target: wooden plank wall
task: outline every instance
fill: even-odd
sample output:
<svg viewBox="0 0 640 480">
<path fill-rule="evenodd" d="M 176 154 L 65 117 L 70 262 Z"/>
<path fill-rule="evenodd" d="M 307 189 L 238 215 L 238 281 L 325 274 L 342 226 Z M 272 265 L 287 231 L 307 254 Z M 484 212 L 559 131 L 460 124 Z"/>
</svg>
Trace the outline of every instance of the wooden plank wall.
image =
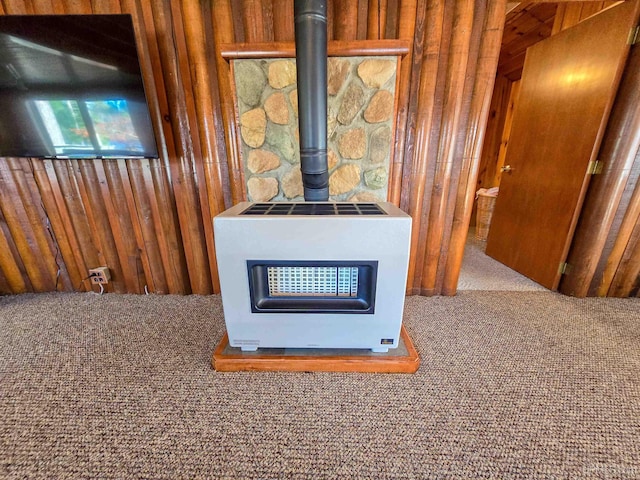
<svg viewBox="0 0 640 480">
<path fill-rule="evenodd" d="M 1 0 L 0 14 L 129 13 L 133 16 L 144 77 L 161 156 L 158 160 L 45 160 L 22 158 L 0 158 L 0 293 L 88 290 L 87 269 L 107 264 L 114 277 L 106 289 L 111 292 L 205 294 L 219 291 L 211 217 L 246 197 L 239 154 L 237 124 L 230 101 L 229 66 L 217 53 L 221 44 L 248 42 L 289 42 L 293 40 L 292 0 L 216 0 L 208 3 L 197 0 L 68 0 L 57 2 L 42 0 Z M 479 143 L 483 138 L 504 15 L 504 2 L 492 0 L 484 2 L 419 0 L 335 0 L 329 3 L 329 39 L 352 41 L 404 38 L 412 42 L 412 52 L 402 62 L 395 144 L 390 177 L 389 200 L 403 207 L 415 220 L 408 293 L 426 295 L 455 293 L 480 162 Z M 573 294 L 638 296 L 640 268 L 640 188 L 638 182 L 640 155 L 634 143 L 626 144 L 625 163 L 614 166 L 625 171 L 627 182 L 602 181 L 590 191 L 585 212 L 607 204 L 607 222 L 602 223 L 594 212 L 581 223 L 570 262 L 577 265 L 574 285 L 565 278 L 560 290 Z M 554 26 L 556 32 L 614 2 L 561 3 Z M 594 253 L 592 237 L 597 226 L 600 251 Z M 632 112 L 627 112 L 619 122 L 629 125 Z M 591 248 L 580 251 L 580 237 Z M 619 104 L 638 105 L 637 98 Z M 619 134 L 612 126 L 611 139 Z"/>
<path fill-rule="evenodd" d="M 408 282 L 408 293 L 426 295 L 442 294 L 455 295 L 473 203 L 479 158 L 491 98 L 504 20 L 505 2 L 447 2 L 429 1 L 418 5 L 414 51 L 413 89 L 410 101 L 400 205 L 413 217 L 412 243 Z"/>
<path fill-rule="evenodd" d="M 599 12 L 604 9 L 619 3 L 619 1 L 606 1 L 602 2 L 596 1 L 587 1 L 581 2 L 569 2 L 559 3 L 557 9 L 551 34 L 553 35 L 574 25 Z"/>
<path fill-rule="evenodd" d="M 599 154 L 599 160 L 603 165 L 602 173 L 592 178 L 567 261 L 572 267 L 562 280 L 559 289 L 563 293 L 576 296 L 612 296 L 619 297 L 640 296 L 640 68 L 640 47 L 636 44 L 632 48 Z"/>
<path fill-rule="evenodd" d="M 496 174 L 500 152 L 502 148 L 503 134 L 505 130 L 505 125 L 513 82 L 504 76 L 498 73 L 496 77 L 490 108 L 484 141 L 478 170 L 477 189 L 484 188 L 489 188 L 500 185 L 497 181 Z M 476 208 L 475 204 L 470 224 L 472 226 L 476 224 Z"/>
<path fill-rule="evenodd" d="M 510 80 L 515 81 L 521 78 L 527 48 L 551 35 L 557 9 L 563 4 L 530 2 L 520 2 L 507 13 L 498 66 L 498 72 Z"/>
<path fill-rule="evenodd" d="M 133 17 L 149 101 L 161 155 L 158 160 L 44 160 L 21 158 L 0 158 L 0 293 L 89 290 L 86 278 L 88 268 L 107 264 L 113 275 L 108 292 L 202 294 L 219 291 L 211 217 L 246 197 L 241 177 L 237 124 L 232 108 L 228 65 L 219 54 L 220 45 L 231 43 L 293 41 L 292 0 L 174 0 L 0 0 L 0 14 L 87 13 L 130 13 Z M 411 214 L 414 223 L 408 293 L 426 295 L 455 293 L 475 190 L 480 151 L 485 129 L 504 20 L 504 0 L 334 0 L 329 2 L 329 38 L 353 42 L 397 38 L 410 40 L 413 51 L 401 62 L 398 116 L 388 198 Z"/>
<path fill-rule="evenodd" d="M 509 140 L 504 138 L 505 125 L 510 107 L 513 105 L 511 92 L 513 83 L 503 76 L 498 73 L 496 80 L 490 111 L 489 120 L 481 157 L 481 161 L 479 169 L 478 184 L 478 188 L 491 188 L 499 185 L 497 173 L 497 169 L 500 152 L 503 148 L 503 141 Z"/>
<path fill-rule="evenodd" d="M 632 48 L 599 153 L 599 160 L 604 166 L 601 174 L 593 175 L 567 261 L 570 266 L 567 274 L 563 276 L 559 288 L 560 292 L 578 297 L 591 296 L 640 297 L 640 188 L 638 184 L 640 173 L 640 52 L 637 44 Z M 620 2 L 578 2 L 559 5 L 553 29 L 553 34 L 569 28 L 601 10 L 612 6 Z"/>
<path fill-rule="evenodd" d="M 143 74 L 161 158 L 156 160 L 45 160 L 21 158 L 0 158 L 0 232 L 0 288 L 3 293 L 38 292 L 56 290 L 72 291 L 89 289 L 87 269 L 107 264 L 113 277 L 106 290 L 114 292 L 196 293 L 207 294 L 218 288 L 211 218 L 229 204 L 225 145 L 220 141 L 221 133 L 218 92 L 214 82 L 215 65 L 208 61 L 200 1 L 72 0 L 57 2 L 34 0 L 5 0 L 0 3 L 0 14 L 53 14 L 130 13 L 133 18 Z"/>
</svg>

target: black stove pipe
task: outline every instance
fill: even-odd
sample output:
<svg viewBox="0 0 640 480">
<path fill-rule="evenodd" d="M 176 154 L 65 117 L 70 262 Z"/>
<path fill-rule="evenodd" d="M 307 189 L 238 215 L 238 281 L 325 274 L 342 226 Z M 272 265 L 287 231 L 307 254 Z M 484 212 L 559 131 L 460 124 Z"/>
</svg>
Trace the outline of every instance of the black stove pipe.
<svg viewBox="0 0 640 480">
<path fill-rule="evenodd" d="M 301 167 L 305 201 L 327 201 L 329 197 L 327 153 L 327 0 L 295 0 L 294 7 L 296 56 L 298 92 L 298 107 Z"/>
</svg>

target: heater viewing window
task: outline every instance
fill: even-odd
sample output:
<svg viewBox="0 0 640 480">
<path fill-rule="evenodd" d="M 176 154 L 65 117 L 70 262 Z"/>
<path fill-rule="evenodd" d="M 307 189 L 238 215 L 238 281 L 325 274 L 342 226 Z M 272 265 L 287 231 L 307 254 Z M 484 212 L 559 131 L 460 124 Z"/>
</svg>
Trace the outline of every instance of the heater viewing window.
<svg viewBox="0 0 640 480">
<path fill-rule="evenodd" d="M 267 271 L 270 296 L 348 296 L 353 297 L 357 296 L 358 278 L 358 267 L 311 267 L 290 266 L 288 267 L 267 267 Z"/>
<path fill-rule="evenodd" d="M 247 261 L 251 297 L 251 305 L 253 313 L 284 313 L 289 312 L 328 313 L 332 312 L 347 313 L 374 313 L 375 285 L 377 269 L 377 261 L 362 262 L 290 261 Z"/>
</svg>

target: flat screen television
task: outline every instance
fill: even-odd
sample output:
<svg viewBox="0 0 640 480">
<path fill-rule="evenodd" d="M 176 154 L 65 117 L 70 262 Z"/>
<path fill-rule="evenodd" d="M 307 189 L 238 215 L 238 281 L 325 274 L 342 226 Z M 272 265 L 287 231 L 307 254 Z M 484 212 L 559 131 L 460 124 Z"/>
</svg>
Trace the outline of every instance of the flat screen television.
<svg viewBox="0 0 640 480">
<path fill-rule="evenodd" d="M 83 158 L 157 158 L 158 152 L 141 75 L 131 15 L 0 15 L 0 157 Z"/>
</svg>

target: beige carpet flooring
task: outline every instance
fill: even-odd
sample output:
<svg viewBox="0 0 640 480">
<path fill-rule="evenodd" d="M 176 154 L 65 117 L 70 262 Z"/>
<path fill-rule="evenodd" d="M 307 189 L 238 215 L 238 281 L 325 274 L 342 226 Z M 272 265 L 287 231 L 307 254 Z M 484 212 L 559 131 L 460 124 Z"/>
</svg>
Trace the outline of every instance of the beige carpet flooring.
<svg viewBox="0 0 640 480">
<path fill-rule="evenodd" d="M 485 254 L 486 242 L 478 240 L 475 236 L 475 227 L 471 227 L 468 235 L 458 285 L 458 290 L 484 290 L 507 291 L 546 291 L 547 289 L 526 277 L 509 268 Z"/>
<path fill-rule="evenodd" d="M 464 291 L 455 297 L 408 297 L 404 322 L 423 360 L 417 374 L 267 373 L 219 373 L 210 369 L 210 355 L 224 332 L 220 296 L 151 296 L 79 294 L 43 294 L 0 297 L 0 478 L 7 479 L 574 479 L 640 479 L 640 301 L 636 299 L 573 299 L 549 292 L 490 292 Z"/>
</svg>

